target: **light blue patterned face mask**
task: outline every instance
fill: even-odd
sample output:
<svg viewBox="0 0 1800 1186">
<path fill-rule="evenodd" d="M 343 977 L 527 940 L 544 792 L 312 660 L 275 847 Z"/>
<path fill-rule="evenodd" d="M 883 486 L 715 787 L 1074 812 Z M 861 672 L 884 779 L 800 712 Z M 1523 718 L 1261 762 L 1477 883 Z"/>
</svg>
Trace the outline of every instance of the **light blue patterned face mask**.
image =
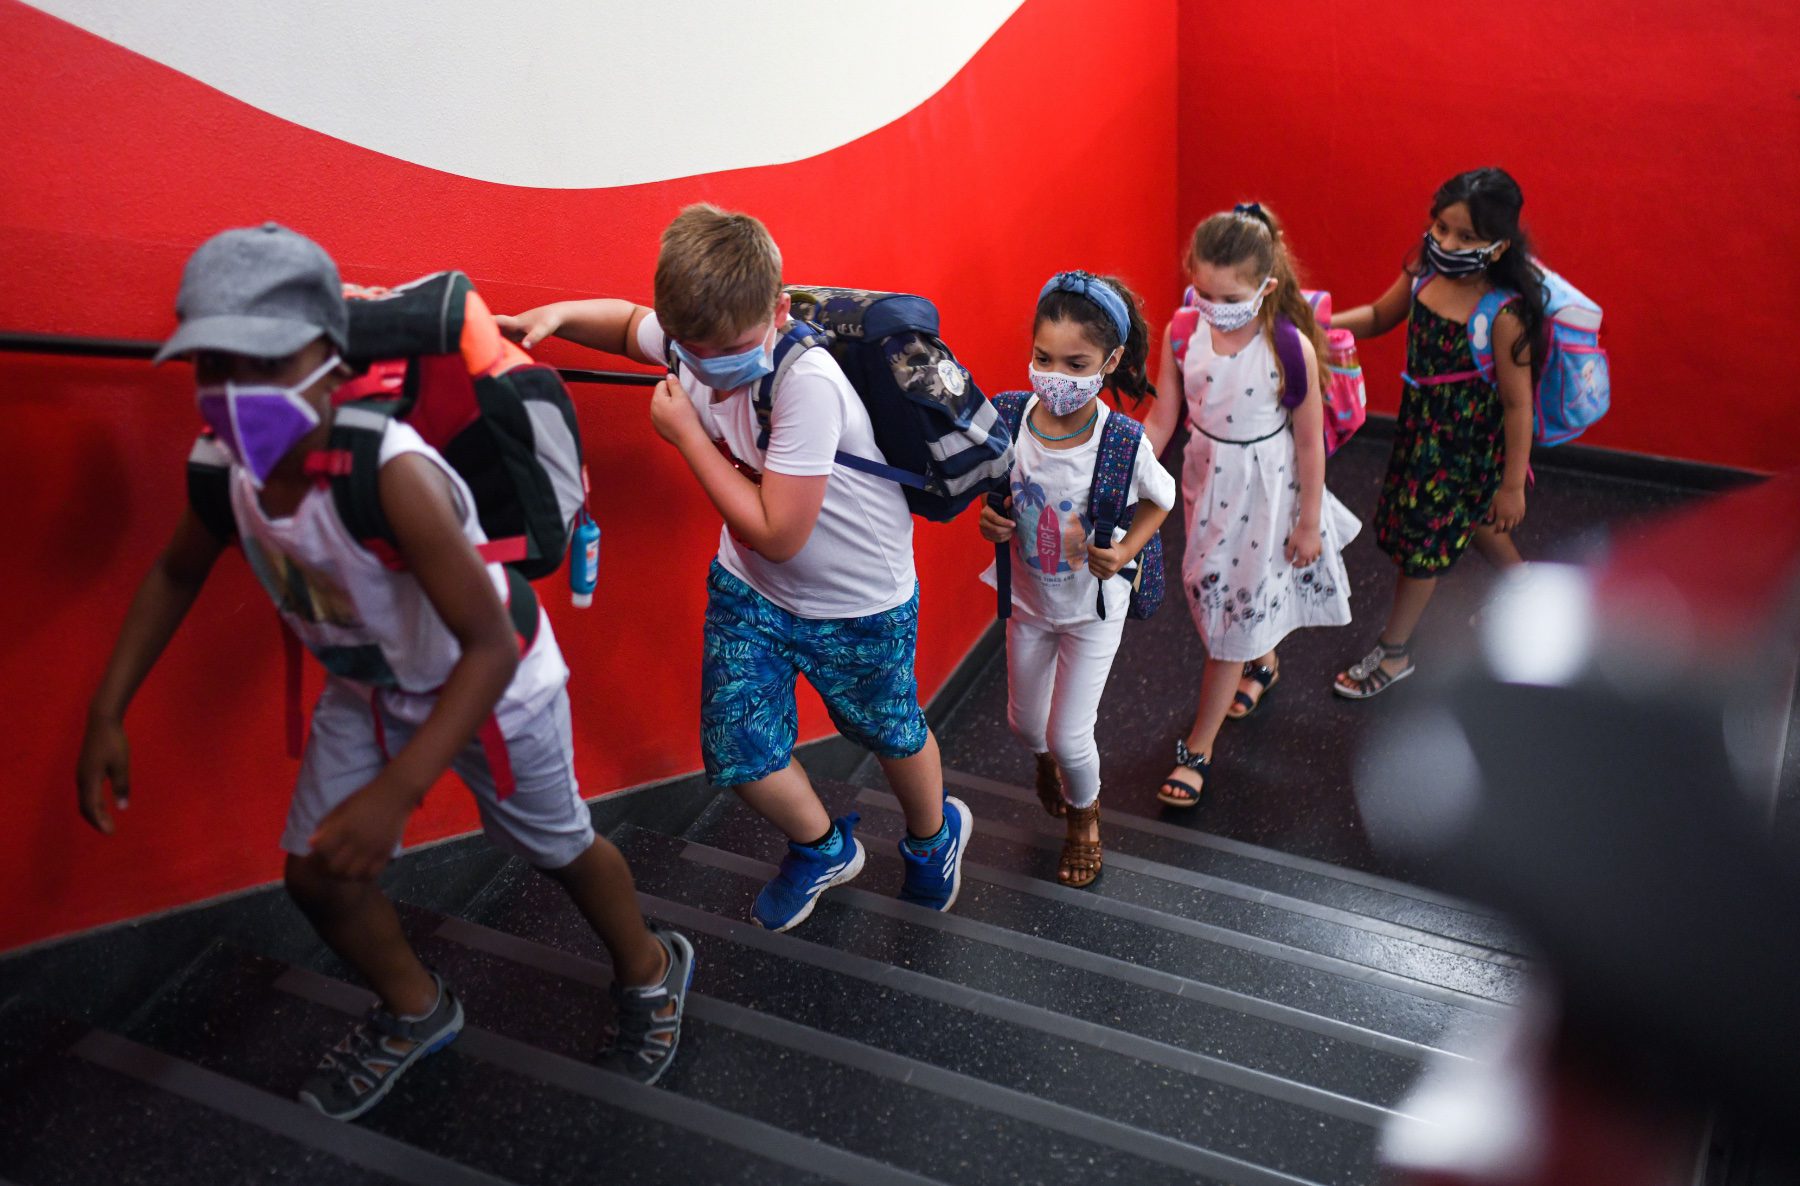
<svg viewBox="0 0 1800 1186">
<path fill-rule="evenodd" d="M 679 342 L 674 342 L 673 347 L 678 357 L 699 380 L 715 391 L 724 392 L 732 391 L 756 382 L 773 371 L 773 365 L 767 336 L 757 345 L 738 353 L 707 358 L 698 357 Z"/>
</svg>

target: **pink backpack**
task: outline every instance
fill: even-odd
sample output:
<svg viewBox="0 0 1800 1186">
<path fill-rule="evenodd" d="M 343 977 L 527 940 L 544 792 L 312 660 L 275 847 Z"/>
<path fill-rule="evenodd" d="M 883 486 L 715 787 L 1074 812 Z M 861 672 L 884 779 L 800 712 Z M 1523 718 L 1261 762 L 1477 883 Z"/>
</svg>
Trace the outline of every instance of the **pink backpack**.
<svg viewBox="0 0 1800 1186">
<path fill-rule="evenodd" d="M 1321 392 L 1323 401 L 1325 446 L 1328 456 L 1334 454 L 1366 422 L 1366 387 L 1356 352 L 1354 336 L 1348 330 L 1327 330 L 1327 356 L 1321 360 Z M 1272 344 L 1284 370 L 1283 405 L 1291 409 L 1300 405 L 1305 395 L 1305 367 L 1289 360 L 1303 360 L 1298 344 L 1299 330 L 1284 317 L 1276 318 L 1276 341 Z M 1170 338 L 1178 373 L 1184 370 L 1186 352 L 1191 337 L 1201 324 L 1192 286 L 1184 291 L 1183 303 L 1171 318 Z M 1329 326 L 1332 304 L 1329 292 L 1307 289 L 1303 292 L 1320 324 Z"/>
</svg>

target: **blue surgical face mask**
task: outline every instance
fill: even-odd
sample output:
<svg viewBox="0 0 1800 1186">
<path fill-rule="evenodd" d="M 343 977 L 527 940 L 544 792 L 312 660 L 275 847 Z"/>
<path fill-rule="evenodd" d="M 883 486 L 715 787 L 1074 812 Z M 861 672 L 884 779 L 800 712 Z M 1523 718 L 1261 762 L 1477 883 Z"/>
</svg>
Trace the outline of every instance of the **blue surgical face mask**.
<svg viewBox="0 0 1800 1186">
<path fill-rule="evenodd" d="M 773 363 L 769 350 L 768 335 L 756 345 L 739 353 L 703 358 L 697 356 L 679 342 L 673 342 L 674 351 L 686 367 L 704 384 L 718 392 L 729 392 L 756 382 L 773 371 Z"/>
</svg>

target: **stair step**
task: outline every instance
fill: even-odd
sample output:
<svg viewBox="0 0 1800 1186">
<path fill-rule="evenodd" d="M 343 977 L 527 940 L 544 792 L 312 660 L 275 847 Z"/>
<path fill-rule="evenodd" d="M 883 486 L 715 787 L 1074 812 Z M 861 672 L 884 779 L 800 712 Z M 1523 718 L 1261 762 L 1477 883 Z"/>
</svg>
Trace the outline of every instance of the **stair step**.
<svg viewBox="0 0 1800 1186">
<path fill-rule="evenodd" d="M 633 832 L 625 837 L 646 912 L 685 931 L 701 953 L 696 989 L 713 997 L 1213 1151 L 1218 1168 L 1192 1167 L 1229 1181 L 1241 1180 L 1237 1160 L 1318 1182 L 1360 1182 L 1372 1176 L 1375 1124 L 1388 1113 L 1380 1107 L 1272 1075 L 1255 1073 L 1161 1042 L 971 986 L 936 974 L 946 949 L 942 936 L 931 932 L 909 937 L 877 959 L 808 941 L 842 926 L 829 897 L 800 934 L 775 935 L 740 920 L 756 882 L 681 860 L 666 848 L 683 843 L 658 834 Z M 598 944 L 560 892 L 535 878 L 521 877 L 514 892 L 477 922 L 588 958 L 598 953 Z M 888 919 L 851 916 L 864 933 L 894 935 Z M 1008 963 L 1006 952 L 989 952 L 989 966 Z M 965 956 L 980 949 L 959 943 Z M 709 910 L 722 903 L 727 917 Z"/>
<path fill-rule="evenodd" d="M 1209 1154 L 1181 1142 L 867 1045 L 707 994 L 708 964 L 703 960 L 688 1004 L 683 1056 L 663 1082 L 668 1090 L 712 1100 L 799 1133 L 950 1182 L 1048 1182 L 1078 1171 L 1085 1181 L 1192 1184 Z M 503 1019 L 510 1033 L 516 995 L 533 1001 L 528 1013 L 545 1019 L 541 1026 L 521 1018 L 526 1034 L 561 1045 L 573 1040 L 567 1018 L 604 1015 L 611 969 L 604 959 L 576 955 L 458 919 L 439 919 L 435 930 L 418 941 L 421 951 L 457 985 L 474 1017 Z M 1270 1180 L 1234 1166 L 1247 1183 Z"/>
<path fill-rule="evenodd" d="M 1180 975 L 1186 978 L 1390 1034 L 1421 1045 L 1441 1046 L 1446 1037 L 1477 1019 L 1503 1013 L 1508 1006 L 1488 998 L 1151 908 L 986 864 L 980 859 L 987 846 L 978 815 L 954 915 Z M 785 852 L 784 839 L 745 807 L 735 805 L 689 833 L 698 846 L 684 855 L 690 863 L 719 862 L 707 849 L 721 850 L 771 865 Z M 871 835 L 861 887 L 878 894 L 895 894 L 901 879 L 900 862 L 892 844 Z M 827 798 L 849 809 L 839 791 L 827 787 Z M 769 876 L 739 864 L 746 876 Z"/>
<path fill-rule="evenodd" d="M 240 1182 L 377 1186 L 399 1183 L 495 1186 L 502 1180 L 476 1174 L 373 1134 L 350 1130 L 292 1101 L 267 1095 L 115 1035 L 39 1011 L 9 1010 L 4 1041 L 20 1075 L 0 1090 L 0 1177 L 24 1186 L 142 1186 L 203 1182 Z"/>
<path fill-rule="evenodd" d="M 1075 892 L 1057 883 L 1056 866 L 1063 835 L 1061 827 L 1045 817 L 1054 833 L 977 818 L 964 874 L 1058 900 L 1104 910 L 1123 908 L 1125 916 L 1153 922 L 1155 913 L 1203 925 L 1207 937 L 1287 959 L 1295 952 L 1314 954 L 1390 975 L 1382 981 L 1411 990 L 1410 983 L 1454 992 L 1441 998 L 1474 1005 L 1514 1002 L 1521 989 L 1523 972 L 1517 959 L 1340 909 L 1282 897 L 1126 854 L 1108 852 L 1102 875 L 1090 886 Z M 884 848 L 892 848 L 904 834 L 904 820 L 893 797 L 863 790 L 854 801 L 865 817 L 858 833 Z"/>
<path fill-rule="evenodd" d="M 1518 959 L 1528 954 L 1520 937 L 1506 922 L 1482 906 L 1399 881 L 1207 833 L 1186 820 L 1200 817 L 1169 812 L 1155 818 L 1120 806 L 1103 814 L 1108 849 L 1214 877 L 1249 888 L 1338 908 Z M 947 769 L 943 775 L 952 792 L 968 801 L 976 818 L 1035 828 L 1047 820 L 1032 790 L 977 775 Z"/>
<path fill-rule="evenodd" d="M 872 1183 L 913 1186 L 930 1181 L 793 1135 L 696 1100 L 638 1084 L 584 1062 L 469 1024 L 453 1045 L 409 1071 L 381 1104 L 344 1129 L 382 1136 L 481 1175 L 522 1183 L 625 1180 L 637 1182 Z M 223 948 L 198 966 L 139 1021 L 137 1037 L 147 1045 L 284 1100 L 373 998 L 354 986 L 249 953 Z M 592 1037 L 599 1018 L 569 1019 Z"/>
</svg>

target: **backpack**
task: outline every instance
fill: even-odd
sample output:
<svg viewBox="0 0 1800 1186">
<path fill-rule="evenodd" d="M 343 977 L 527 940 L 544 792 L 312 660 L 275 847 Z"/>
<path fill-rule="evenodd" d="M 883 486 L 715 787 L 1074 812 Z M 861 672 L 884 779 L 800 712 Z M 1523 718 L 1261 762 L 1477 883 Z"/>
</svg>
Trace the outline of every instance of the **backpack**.
<svg viewBox="0 0 1800 1186">
<path fill-rule="evenodd" d="M 1543 278 L 1542 287 L 1548 331 L 1545 355 L 1534 389 L 1534 444 L 1550 447 L 1573 440 L 1604 415 L 1610 406 L 1609 359 L 1598 338 L 1603 312 L 1596 303 L 1555 272 L 1534 260 Z M 1468 336 L 1476 370 L 1420 379 L 1402 374 L 1408 384 L 1430 385 L 1474 377 L 1496 382 L 1491 329 L 1500 310 L 1519 296 L 1513 291 L 1494 289 L 1483 295 L 1468 323 Z M 1427 272 L 1413 283 L 1414 298 L 1436 273 Z"/>
<path fill-rule="evenodd" d="M 1135 506 L 1128 503 L 1142 428 L 1141 422 L 1115 409 L 1107 418 L 1101 433 L 1089 497 L 1094 539 L 1111 541 L 1116 529 L 1131 527 Z M 1119 572 L 1131 585 L 1127 619 L 1145 619 L 1153 615 L 1163 602 L 1165 583 L 1161 534 L 1152 536 L 1132 563 Z M 1024 430 L 1023 413 L 1031 392 L 1013 391 L 998 394 L 992 403 L 1009 434 L 1016 440 Z M 1011 547 L 1005 544 L 995 544 L 997 607 L 997 618 L 1008 619 L 1011 613 Z M 1106 616 L 1104 582 L 1097 591 L 1097 613 L 1103 620 Z M 989 504 L 1004 512 L 1004 490 L 989 493 Z"/>
<path fill-rule="evenodd" d="M 446 270 L 389 290 L 367 290 L 349 301 L 348 363 L 368 369 L 339 388 L 328 449 L 309 460 L 309 470 L 329 476 L 336 509 L 355 539 L 387 559 L 394 542 L 376 491 L 381 433 L 388 418 L 404 420 L 458 472 L 475 496 L 477 515 L 491 542 L 480 551 L 528 582 L 556 572 L 567 553 L 574 523 L 586 505 L 586 482 L 579 429 L 571 397 L 559 374 L 503 338 L 493 316 L 464 273 Z"/>
<path fill-rule="evenodd" d="M 1343 331 L 1327 331 L 1327 357 L 1320 360 L 1325 444 L 1327 456 L 1334 454 L 1366 421 L 1366 387 L 1354 347 L 1354 337 Z M 1283 406 L 1293 409 L 1303 402 L 1306 393 L 1304 356 L 1299 345 L 1299 330 L 1286 317 L 1276 317 L 1274 347 L 1283 371 Z M 1184 292 L 1182 306 L 1176 310 L 1171 323 L 1171 342 L 1179 375 L 1183 369 L 1189 340 L 1202 323 L 1195 303 L 1196 293 L 1191 285 Z M 1302 290 L 1321 326 L 1329 324 L 1332 306 L 1330 293 L 1318 290 Z"/>
<path fill-rule="evenodd" d="M 1325 381 L 1322 388 L 1327 456 L 1333 455 L 1367 420 L 1366 384 L 1357 354 L 1354 335 L 1348 330 L 1327 329 L 1327 356 L 1323 363 Z"/>
<path fill-rule="evenodd" d="M 939 336 L 939 315 L 933 303 L 919 296 L 817 286 L 789 286 L 793 318 L 773 348 L 773 371 L 759 382 L 751 396 L 759 424 L 758 449 L 767 448 L 775 389 L 797 360 L 810 348 L 827 348 L 866 407 L 883 461 L 837 452 L 837 464 L 900 484 L 912 514 L 940 523 L 954 518 L 975 500 L 995 490 L 1003 490 L 1012 464 L 1012 441 L 990 403 Z"/>
</svg>

